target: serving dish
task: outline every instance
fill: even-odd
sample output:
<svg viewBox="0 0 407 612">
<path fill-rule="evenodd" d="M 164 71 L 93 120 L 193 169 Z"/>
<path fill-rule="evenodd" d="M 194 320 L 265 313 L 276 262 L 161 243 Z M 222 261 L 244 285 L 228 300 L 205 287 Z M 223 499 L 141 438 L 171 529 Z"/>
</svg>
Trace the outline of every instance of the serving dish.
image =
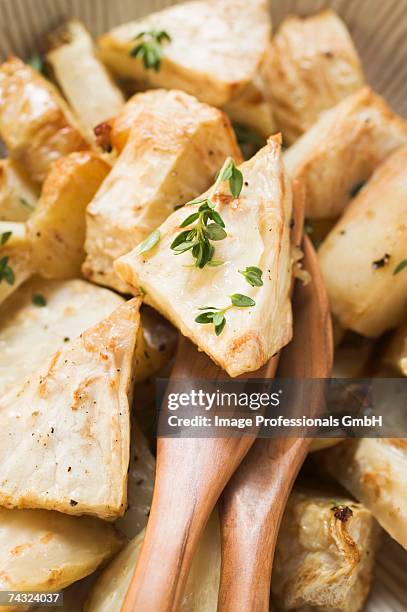
<svg viewBox="0 0 407 612">
<path fill-rule="evenodd" d="M 285 16 L 290 13 L 302 15 L 312 14 L 323 8 L 332 8 L 341 16 L 348 27 L 362 60 L 367 82 L 390 103 L 392 108 L 402 116 L 407 117 L 407 44 L 407 23 L 403 2 L 395 0 L 387 0 L 386 4 L 378 0 L 370 0 L 321 2 L 302 0 L 301 1 L 273 2 L 271 7 L 274 31 Z M 35 4 L 29 0 L 0 0 L 0 22 L 1 26 L 0 49 L 0 59 L 5 59 L 11 51 L 27 59 L 32 53 L 44 50 L 44 33 L 54 29 L 62 20 L 73 16 L 81 19 L 94 36 L 100 35 L 118 24 L 141 17 L 176 3 L 167 1 L 133 2 L 126 0 L 112 2 L 97 0 L 76 1 L 72 0 L 36 0 Z M 375 584 L 367 610 L 402 610 L 407 597 L 403 590 L 402 580 L 395 580 L 399 565 L 405 562 L 405 554 L 393 543 L 387 541 L 378 563 L 378 579 Z"/>
</svg>

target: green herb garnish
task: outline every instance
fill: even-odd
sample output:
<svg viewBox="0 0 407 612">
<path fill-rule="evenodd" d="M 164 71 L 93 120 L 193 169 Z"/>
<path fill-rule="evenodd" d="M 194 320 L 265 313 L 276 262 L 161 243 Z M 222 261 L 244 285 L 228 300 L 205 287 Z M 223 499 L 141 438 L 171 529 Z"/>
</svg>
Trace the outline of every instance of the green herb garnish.
<svg viewBox="0 0 407 612">
<path fill-rule="evenodd" d="M 28 59 L 27 64 L 31 66 L 33 69 L 42 74 L 44 73 L 44 62 L 42 57 L 37 53 L 33 53 L 31 57 Z"/>
<path fill-rule="evenodd" d="M 146 70 L 154 69 L 157 73 L 160 70 L 163 53 L 162 47 L 163 43 L 171 42 L 171 36 L 165 31 L 150 30 L 142 32 L 133 39 L 140 42 L 130 51 L 130 56 L 142 59 L 142 61 Z"/>
<path fill-rule="evenodd" d="M 233 159 L 229 157 L 225 161 L 212 187 L 205 198 L 191 201 L 187 205 L 200 205 L 197 211 L 189 215 L 179 226 L 183 228 L 196 224 L 188 229 L 183 231 L 175 238 L 170 247 L 177 255 L 190 250 L 195 261 L 195 266 L 202 269 L 206 264 L 214 266 L 220 265 L 224 262 L 213 259 L 215 250 L 211 242 L 222 240 L 227 236 L 223 219 L 215 209 L 214 196 L 220 184 L 225 181 L 229 181 L 229 188 L 233 197 L 237 198 L 240 194 L 243 186 L 243 175 L 236 165 Z"/>
<path fill-rule="evenodd" d="M 156 229 L 141 243 L 137 246 L 135 253 L 136 255 L 140 255 L 152 249 L 160 240 L 161 236 L 160 231 Z"/>
<path fill-rule="evenodd" d="M 0 259 L 0 284 L 4 279 L 9 285 L 13 285 L 15 281 L 15 277 L 14 273 L 12 269 L 8 264 L 9 258 L 8 256 L 5 256 Z"/>
<path fill-rule="evenodd" d="M 0 246 L 3 246 L 10 238 L 12 234 L 11 230 L 6 232 L 2 233 L 0 236 Z"/>
<path fill-rule="evenodd" d="M 213 324 L 217 336 L 219 336 L 223 330 L 226 324 L 226 320 L 225 313 L 234 307 L 245 308 L 255 306 L 255 301 L 251 298 L 242 294 L 237 293 L 230 296 L 231 304 L 224 308 L 211 307 L 211 306 L 199 308 L 199 310 L 204 311 L 195 318 L 195 322 L 202 324 Z"/>
<path fill-rule="evenodd" d="M 239 273 L 243 275 L 246 280 L 250 285 L 254 287 L 258 287 L 263 286 L 262 274 L 263 274 L 262 270 L 255 266 L 250 266 L 243 270 L 238 270 Z"/>
<path fill-rule="evenodd" d="M 407 259 L 403 260 L 396 266 L 396 267 L 393 272 L 393 275 L 397 275 L 399 273 L 404 269 L 407 268 Z"/>
<path fill-rule="evenodd" d="M 233 127 L 235 132 L 238 143 L 244 154 L 244 157 L 247 159 L 251 157 L 262 147 L 266 144 L 266 139 L 256 132 L 247 127 L 237 123 L 233 123 Z"/>
<path fill-rule="evenodd" d="M 39 307 L 43 307 L 46 306 L 46 301 L 43 295 L 38 293 L 36 293 L 32 295 L 32 303 L 37 306 Z"/>
</svg>

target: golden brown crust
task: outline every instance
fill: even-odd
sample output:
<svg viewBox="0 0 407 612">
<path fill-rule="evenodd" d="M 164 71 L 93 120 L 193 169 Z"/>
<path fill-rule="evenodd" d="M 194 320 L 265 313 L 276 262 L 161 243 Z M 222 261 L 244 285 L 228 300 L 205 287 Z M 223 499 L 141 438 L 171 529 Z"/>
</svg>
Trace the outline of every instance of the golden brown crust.
<svg viewBox="0 0 407 612">
<path fill-rule="evenodd" d="M 307 18 L 291 16 L 285 18 L 275 36 L 263 69 L 277 124 L 283 133 L 286 143 L 291 144 L 316 122 L 321 112 L 335 106 L 339 101 L 364 86 L 364 77 L 358 55 L 346 27 L 339 17 L 331 11 L 326 10 Z"/>
<path fill-rule="evenodd" d="M 322 115 L 316 124 L 286 151 L 284 158 L 288 171 L 292 178 L 302 181 L 305 187 L 306 203 L 306 216 L 312 219 L 335 219 L 340 215 L 348 204 L 356 190 L 390 154 L 407 143 L 407 122 L 395 114 L 382 97 L 376 94 L 369 87 L 365 87 L 358 92 L 350 96 Z"/>
<path fill-rule="evenodd" d="M 51 279 L 61 279 L 79 276 L 82 263 L 85 257 L 84 247 L 86 226 L 86 208 L 92 199 L 110 170 L 110 166 L 95 153 L 88 151 L 73 153 L 54 162 L 43 185 L 41 196 L 36 210 L 27 223 L 27 233 L 34 250 L 33 255 L 33 263 L 36 269 L 43 277 Z"/>
<path fill-rule="evenodd" d="M 82 268 L 83 275 L 94 282 L 111 287 L 123 293 L 130 292 L 129 287 L 119 279 L 113 268 L 114 260 L 130 251 L 147 237 L 173 211 L 175 206 L 184 204 L 208 188 L 226 157 L 233 156 L 239 163 L 241 155 L 233 130 L 227 117 L 223 112 L 200 102 L 188 94 L 178 91 L 152 90 L 132 97 L 123 108 L 122 112 L 110 122 L 112 144 L 120 153 L 116 163 L 87 209 L 86 259 Z"/>
<path fill-rule="evenodd" d="M 81 151 L 89 148 L 89 144 L 68 107 L 59 94 L 54 86 L 33 69 L 14 56 L 0 66 L 0 133 L 11 156 L 22 164 L 33 181 L 42 182 L 48 172 L 51 162 L 73 151 Z"/>
</svg>

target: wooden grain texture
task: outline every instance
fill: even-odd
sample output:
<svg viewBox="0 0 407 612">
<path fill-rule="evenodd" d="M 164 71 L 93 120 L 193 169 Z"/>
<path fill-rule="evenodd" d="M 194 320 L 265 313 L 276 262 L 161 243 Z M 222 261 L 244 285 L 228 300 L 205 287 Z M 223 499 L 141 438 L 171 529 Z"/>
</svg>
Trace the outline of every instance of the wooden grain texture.
<svg viewBox="0 0 407 612">
<path fill-rule="evenodd" d="M 156 478 L 151 511 L 142 548 L 123 607 L 121 612 L 176 612 L 180 604 L 194 553 L 207 521 L 225 486 L 255 441 L 254 436 L 223 438 L 159 438 L 157 442 L 157 457 Z M 211 386 L 215 380 L 232 380 L 203 353 L 199 351 L 189 340 L 181 338 L 171 378 L 174 382 L 183 378 L 189 381 L 199 380 L 200 389 L 205 378 Z M 300 244 L 303 224 L 304 206 L 303 187 L 296 182 L 293 186 L 293 215 L 295 223 L 292 232 L 292 244 Z M 269 379 L 274 377 L 278 362 L 277 355 L 258 371 L 243 375 L 239 378 Z"/>
<path fill-rule="evenodd" d="M 227 486 L 221 498 L 220 511 L 222 546 L 221 578 L 218 608 L 218 612 L 267 612 L 269 608 L 270 583 L 275 545 L 282 516 L 291 488 L 308 451 L 310 439 L 289 437 L 278 439 L 260 439 L 256 441 Z M 294 339 L 282 352 L 277 374 L 281 378 L 311 379 L 330 377 L 333 355 L 332 329 L 327 298 L 315 253 L 307 236 L 304 241 L 304 267 L 311 273 L 312 281 L 306 286 L 297 283 L 294 304 Z M 295 398 L 295 406 L 290 407 L 294 413 L 312 415 L 322 407 L 323 395 L 321 386 L 317 383 L 305 400 L 300 391 Z"/>
</svg>

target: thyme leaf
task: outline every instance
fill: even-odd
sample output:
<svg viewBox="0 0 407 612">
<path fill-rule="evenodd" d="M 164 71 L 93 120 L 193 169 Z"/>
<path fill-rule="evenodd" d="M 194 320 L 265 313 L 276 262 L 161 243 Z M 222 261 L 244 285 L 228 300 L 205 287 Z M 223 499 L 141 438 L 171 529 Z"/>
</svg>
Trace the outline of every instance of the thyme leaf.
<svg viewBox="0 0 407 612">
<path fill-rule="evenodd" d="M 397 265 L 393 272 L 393 275 L 397 275 L 399 273 L 404 269 L 407 267 L 407 259 L 404 259 Z"/>
<path fill-rule="evenodd" d="M 258 287 L 263 286 L 262 274 L 263 274 L 262 270 L 255 266 L 250 266 L 243 270 L 238 270 L 238 272 L 244 276 L 249 285 Z"/>
<path fill-rule="evenodd" d="M 157 72 L 160 70 L 163 53 L 162 45 L 171 41 L 170 35 L 164 30 L 150 30 L 139 33 L 134 39 L 136 41 L 140 41 L 131 50 L 129 54 L 132 57 L 138 58 L 143 62 L 145 70 L 153 70 Z"/>
<path fill-rule="evenodd" d="M 9 258 L 8 256 L 5 256 L 0 259 L 0 284 L 3 280 L 6 282 L 10 285 L 13 285 L 15 281 L 15 275 L 12 269 L 8 264 Z"/>
<path fill-rule="evenodd" d="M 154 248 L 159 241 L 161 237 L 160 230 L 156 229 L 141 243 L 137 246 L 135 253 L 136 255 L 140 255 Z"/>
<path fill-rule="evenodd" d="M 10 238 L 12 234 L 12 232 L 10 231 L 5 231 L 7 232 L 3 232 L 0 236 L 0 246 L 3 246 Z"/>
<path fill-rule="evenodd" d="M 35 305 L 39 307 L 45 307 L 47 302 L 43 295 L 38 293 L 36 293 L 32 295 L 32 303 Z"/>
</svg>

